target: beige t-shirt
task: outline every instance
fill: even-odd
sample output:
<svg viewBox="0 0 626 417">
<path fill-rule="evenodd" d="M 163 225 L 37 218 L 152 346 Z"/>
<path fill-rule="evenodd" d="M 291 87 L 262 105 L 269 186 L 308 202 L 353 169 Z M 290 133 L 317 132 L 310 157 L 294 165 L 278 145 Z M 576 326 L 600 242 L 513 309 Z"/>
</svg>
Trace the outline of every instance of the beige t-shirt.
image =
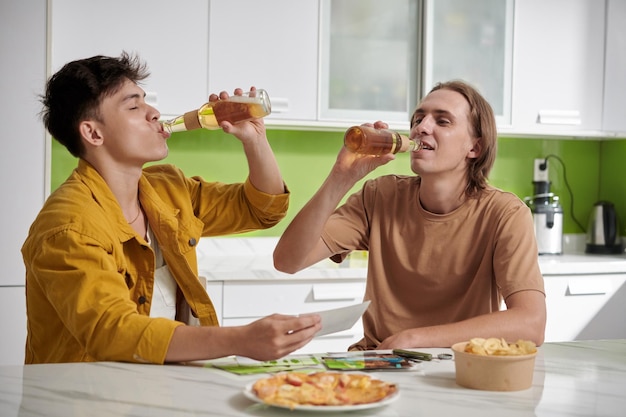
<svg viewBox="0 0 626 417">
<path fill-rule="evenodd" d="M 419 178 L 414 176 L 388 175 L 366 182 L 360 191 L 350 196 L 344 205 L 338 208 L 328 221 L 322 237 L 332 252 L 339 255 L 332 258 L 337 261 L 353 250 L 369 250 L 369 256 L 365 299 L 372 302 L 363 317 L 365 338 L 355 348 L 375 349 L 382 340 L 404 329 L 455 322 L 499 310 L 501 301 L 517 291 L 526 290 L 544 291 L 543 279 L 538 264 L 538 253 L 532 217 L 529 208 L 514 194 L 490 187 L 484 191 L 479 199 L 470 199 L 452 213 L 439 215 L 424 211 L 419 201 Z"/>
</svg>

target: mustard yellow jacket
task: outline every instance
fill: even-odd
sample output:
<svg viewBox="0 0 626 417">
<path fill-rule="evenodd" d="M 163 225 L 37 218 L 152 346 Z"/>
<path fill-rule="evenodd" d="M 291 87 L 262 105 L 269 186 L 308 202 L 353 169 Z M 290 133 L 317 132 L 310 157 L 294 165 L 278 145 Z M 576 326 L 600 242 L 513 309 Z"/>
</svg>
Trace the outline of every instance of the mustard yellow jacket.
<svg viewBox="0 0 626 417">
<path fill-rule="evenodd" d="M 22 249 L 26 272 L 27 336 L 25 360 L 26 364 L 39 363 L 93 361 L 117 361 L 163 363 L 174 329 L 184 323 L 162 318 L 149 318 L 154 281 L 155 259 L 151 246 L 129 226 L 116 199 L 103 179 L 93 167 L 84 160 L 79 160 L 78 166 L 67 180 L 47 200 L 31 228 Z M 207 182 L 198 177 L 189 178 L 172 165 L 155 165 L 145 169 L 139 183 L 139 198 L 167 264 L 184 298 L 201 325 L 217 325 L 216 313 L 209 297 L 197 276 L 196 246 L 202 236 L 215 236 L 271 227 L 286 215 L 289 194 L 269 195 L 254 188 L 249 181 L 239 184 Z"/>
</svg>

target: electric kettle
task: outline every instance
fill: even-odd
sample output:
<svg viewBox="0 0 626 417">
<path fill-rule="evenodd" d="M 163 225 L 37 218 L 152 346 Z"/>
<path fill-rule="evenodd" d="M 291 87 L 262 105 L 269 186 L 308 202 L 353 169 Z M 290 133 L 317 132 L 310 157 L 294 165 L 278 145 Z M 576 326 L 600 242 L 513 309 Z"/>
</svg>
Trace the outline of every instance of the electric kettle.
<svg viewBox="0 0 626 417">
<path fill-rule="evenodd" d="M 622 253 L 622 245 L 617 216 L 614 205 L 610 202 L 606 201 L 598 201 L 593 206 L 589 221 L 586 242 L 586 253 L 595 254 L 617 254 Z"/>
</svg>

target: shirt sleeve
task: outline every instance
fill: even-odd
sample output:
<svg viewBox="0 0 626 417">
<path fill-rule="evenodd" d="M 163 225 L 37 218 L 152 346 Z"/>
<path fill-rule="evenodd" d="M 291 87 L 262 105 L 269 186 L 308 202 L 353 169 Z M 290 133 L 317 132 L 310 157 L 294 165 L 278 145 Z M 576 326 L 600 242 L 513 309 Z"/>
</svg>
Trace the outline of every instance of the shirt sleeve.
<svg viewBox="0 0 626 417">
<path fill-rule="evenodd" d="M 230 234 L 270 228 L 284 218 L 288 210 L 290 193 L 286 185 L 283 193 L 274 195 L 265 193 L 255 188 L 248 178 L 242 183 L 228 183 L 208 181 L 199 176 L 186 177 L 182 171 L 173 165 L 163 164 L 151 166 L 145 169 L 149 180 L 159 196 L 171 206 L 182 210 L 193 209 L 193 216 L 201 220 L 204 224 L 203 236 L 221 236 Z M 184 212 L 184 217 L 192 214 Z"/>
<path fill-rule="evenodd" d="M 342 262 L 351 251 L 356 250 L 369 250 L 369 227 L 370 223 L 367 213 L 367 201 L 372 200 L 372 195 L 376 193 L 376 187 L 374 181 L 369 181 L 364 184 L 362 189 L 349 196 L 344 204 L 337 208 L 330 217 L 325 226 L 321 237 L 329 249 L 334 254 L 330 259 L 338 263 Z"/>
<path fill-rule="evenodd" d="M 536 290 L 545 294 L 543 278 L 539 267 L 537 243 L 534 233 L 534 224 L 529 208 L 517 200 L 515 205 L 510 206 L 500 220 L 497 229 L 497 236 L 493 259 L 496 281 L 502 294 L 505 299 L 513 293 L 524 290 Z"/>
</svg>

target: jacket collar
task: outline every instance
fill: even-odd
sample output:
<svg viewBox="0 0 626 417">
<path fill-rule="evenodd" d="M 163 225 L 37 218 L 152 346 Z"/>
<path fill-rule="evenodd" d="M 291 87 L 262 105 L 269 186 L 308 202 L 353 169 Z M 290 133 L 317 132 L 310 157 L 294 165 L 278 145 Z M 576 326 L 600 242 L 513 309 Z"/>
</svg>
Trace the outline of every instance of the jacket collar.
<svg viewBox="0 0 626 417">
<path fill-rule="evenodd" d="M 97 170 L 90 163 L 83 159 L 79 159 L 75 173 L 79 176 L 81 181 L 91 190 L 94 200 L 111 216 L 111 220 L 118 223 L 120 232 L 120 240 L 125 241 L 135 237 L 135 232 L 129 224 L 124 216 L 119 203 L 107 183 Z M 170 219 L 178 214 L 179 209 L 172 207 L 162 200 L 152 185 L 143 173 L 139 181 L 139 198 L 143 208 L 148 216 L 150 222 L 160 222 L 166 219 Z"/>
</svg>

